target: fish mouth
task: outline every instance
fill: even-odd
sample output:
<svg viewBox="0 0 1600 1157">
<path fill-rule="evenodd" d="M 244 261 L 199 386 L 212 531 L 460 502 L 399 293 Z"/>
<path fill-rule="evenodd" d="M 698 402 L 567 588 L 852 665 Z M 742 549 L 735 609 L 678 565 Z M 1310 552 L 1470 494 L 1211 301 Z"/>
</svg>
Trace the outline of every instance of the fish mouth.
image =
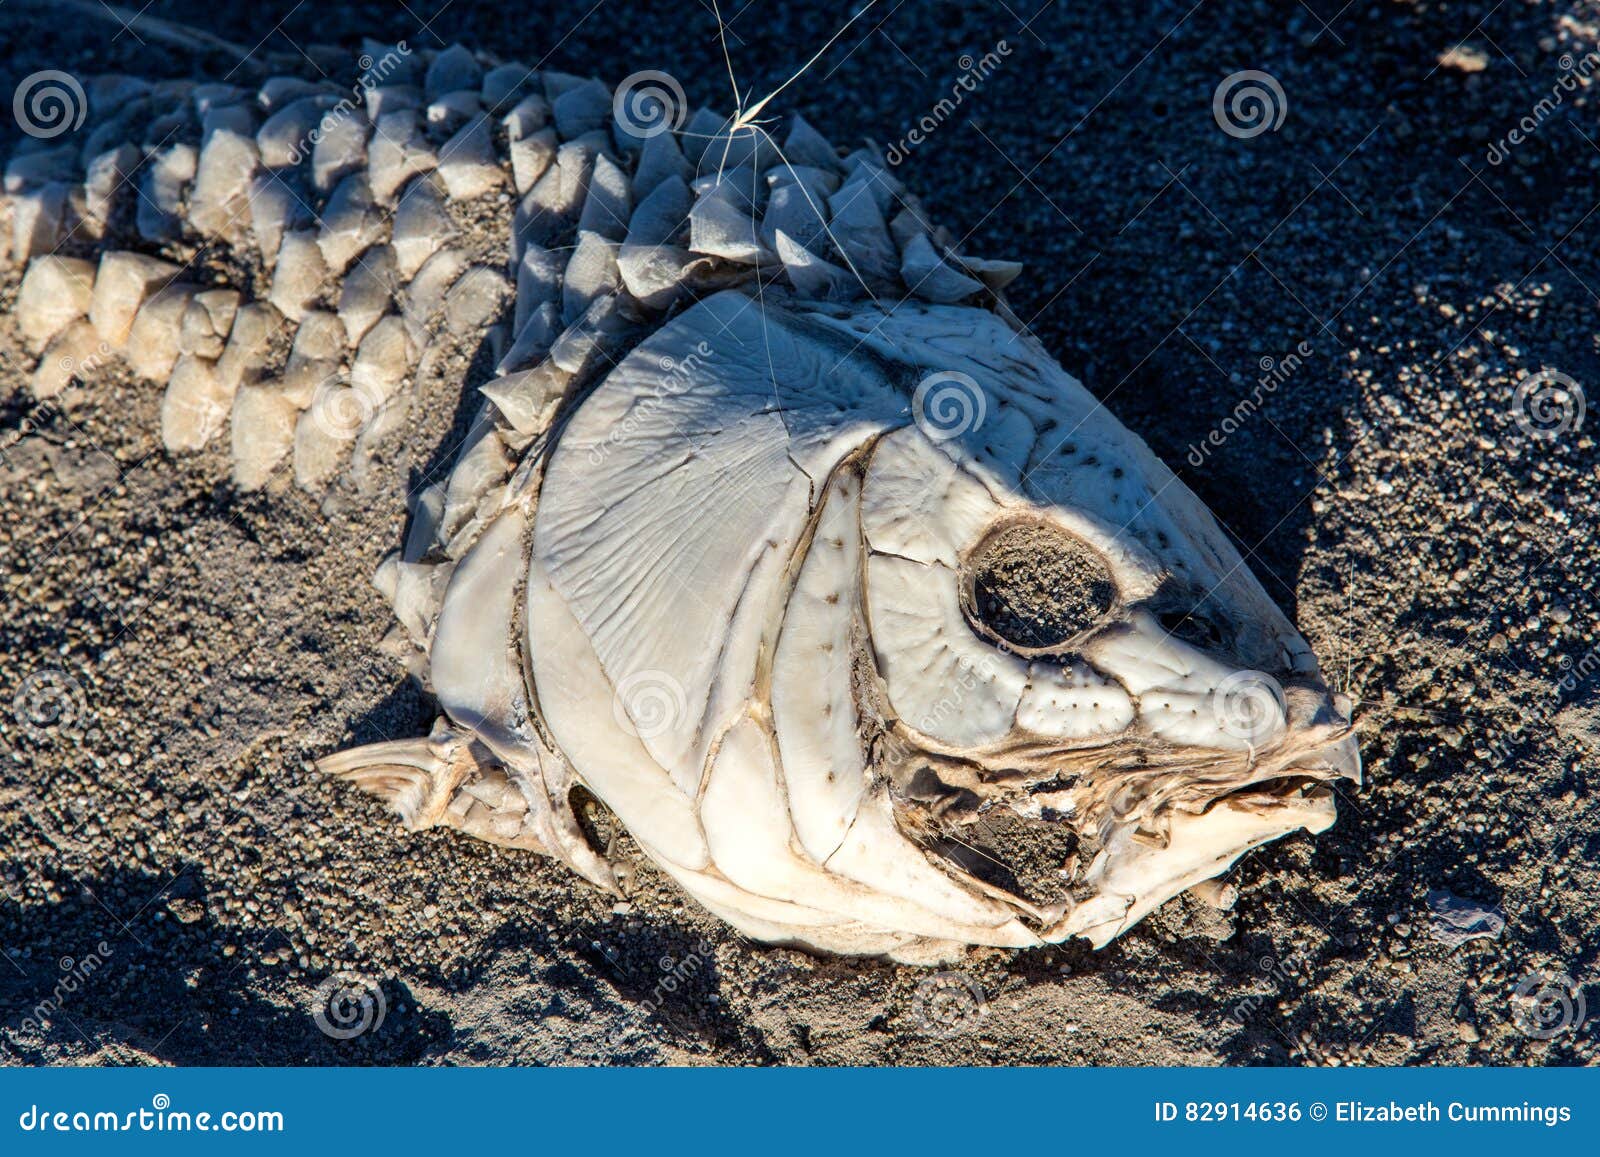
<svg viewBox="0 0 1600 1157">
<path fill-rule="evenodd" d="M 1194 812 L 1231 795 L 1275 790 L 1284 781 L 1331 782 L 1344 779 L 1358 786 L 1364 781 L 1358 727 L 1330 698 L 1311 721 L 1297 723 L 1271 747 L 1259 750 L 1182 748 L 1125 736 L 1094 745 L 1029 742 L 973 759 L 941 757 L 923 749 L 907 765 L 915 774 L 891 773 L 902 808 L 926 808 L 946 824 L 964 825 L 998 804 L 1026 819 L 1042 820 L 1048 812 L 1081 826 L 1137 820 L 1175 805 Z"/>
<path fill-rule="evenodd" d="M 1336 705 L 1314 725 L 1290 732 L 1272 751 L 1248 756 L 1236 752 L 1168 753 L 1171 761 L 1137 769 L 1118 753 L 1096 767 L 1029 777 L 1031 783 L 962 790 L 968 805 L 944 813 L 929 834 L 929 848 L 993 898 L 1006 902 L 1046 943 L 1082 935 L 1100 947 L 1177 893 L 1227 871 L 1243 853 L 1301 830 L 1322 831 L 1334 821 L 1337 781 L 1363 782 L 1358 729 Z"/>
</svg>

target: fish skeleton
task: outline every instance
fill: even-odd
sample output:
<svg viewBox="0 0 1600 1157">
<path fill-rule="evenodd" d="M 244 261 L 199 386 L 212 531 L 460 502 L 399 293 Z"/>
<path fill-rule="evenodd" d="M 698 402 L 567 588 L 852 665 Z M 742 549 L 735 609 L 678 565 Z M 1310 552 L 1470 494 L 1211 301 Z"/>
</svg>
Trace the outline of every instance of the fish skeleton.
<svg viewBox="0 0 1600 1157">
<path fill-rule="evenodd" d="M 163 387 L 162 440 L 174 456 L 226 440 L 238 489 L 300 487 L 331 502 L 371 496 L 451 432 L 436 396 L 466 400 L 471 420 L 445 466 L 408 488 L 408 534 L 374 577 L 400 624 L 386 643 L 439 703 L 434 731 L 328 755 L 322 769 L 382 798 L 411 831 L 437 827 L 555 858 L 600 888 L 620 890 L 616 865 L 573 808 L 587 791 L 693 899 L 751 939 L 823 952 L 942 963 L 974 945 L 1020 948 L 1081 936 L 1101 947 L 1175 894 L 1219 876 L 1250 847 L 1334 822 L 1336 783 L 1361 777 L 1348 704 L 1325 685 L 1313 654 L 1194 495 L 1015 321 L 1002 292 L 1021 266 L 962 255 L 870 148 L 843 155 L 798 116 L 779 133 L 750 118 L 689 111 L 670 75 L 637 73 L 620 86 L 488 60 L 458 46 L 436 52 L 368 44 L 355 88 L 277 76 L 258 88 L 100 78 L 78 92 L 93 120 L 71 135 L 42 134 L 7 165 L 3 209 L 11 262 L 23 272 L 12 320 L 37 362 L 30 388 L 47 403 L 112 361 Z M 1008 853 L 985 835 L 1001 818 L 1070 842 L 1049 895 L 986 868 Z"/>
</svg>

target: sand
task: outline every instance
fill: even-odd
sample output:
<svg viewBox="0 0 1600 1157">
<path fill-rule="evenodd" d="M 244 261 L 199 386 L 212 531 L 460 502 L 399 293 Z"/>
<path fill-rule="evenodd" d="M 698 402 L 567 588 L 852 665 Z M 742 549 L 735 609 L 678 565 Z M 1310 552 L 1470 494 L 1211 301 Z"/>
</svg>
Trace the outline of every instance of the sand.
<svg viewBox="0 0 1600 1157">
<path fill-rule="evenodd" d="M 878 5 L 785 99 L 840 144 L 897 143 L 899 174 L 973 253 L 1027 261 L 1010 294 L 1017 315 L 1210 505 L 1359 709 L 1369 783 L 1342 794 L 1337 826 L 1248 855 L 1230 876 L 1231 911 L 1181 898 L 1110 947 L 979 953 L 941 974 L 745 944 L 639 861 L 624 905 L 548 863 L 437 832 L 407 836 L 372 802 L 316 777 L 311 760 L 342 745 L 427 730 L 430 708 L 377 646 L 390 617 L 367 578 L 402 530 L 399 506 L 326 512 L 299 492 L 246 495 L 227 487 L 220 453 L 173 461 L 159 449 L 156 394 L 112 371 L 69 413 L 34 412 L 14 331 L 0 320 L 0 658 L 0 697 L 44 691 L 68 718 L 31 730 L 9 707 L 0 720 L 0 1040 L 10 1063 L 1593 1064 L 1600 1053 L 1600 840 L 1593 768 L 1600 741 L 1596 422 L 1540 439 L 1514 420 L 1517 383 L 1552 368 L 1600 397 L 1600 121 L 1580 90 L 1535 113 L 1598 35 L 1579 4 L 1505 5 L 1488 14 L 1437 3 L 1072 5 Z M 357 47 L 361 37 L 455 40 L 612 81 L 644 67 L 670 70 L 699 104 L 727 95 L 710 15 L 689 4 L 668 20 L 645 4 L 455 3 L 404 8 L 261 0 L 245 9 L 176 2 L 150 11 L 299 60 L 294 44 Z M 237 63 L 223 52 L 192 54 L 16 2 L 0 8 L 0 89 L 39 69 L 221 78 Z M 737 11 L 729 39 L 743 85 L 766 92 L 831 32 L 824 6 L 764 2 Z M 1212 113 L 1219 84 L 1244 69 L 1267 71 L 1285 94 L 1283 123 L 1253 137 L 1224 133 Z M 1500 907 L 1504 933 L 1451 949 L 1429 937 L 1426 894 L 1435 887 Z M 1517 996 L 1574 982 L 1546 1040 Z M 328 1001 L 344 973 L 366 1007 Z"/>
</svg>

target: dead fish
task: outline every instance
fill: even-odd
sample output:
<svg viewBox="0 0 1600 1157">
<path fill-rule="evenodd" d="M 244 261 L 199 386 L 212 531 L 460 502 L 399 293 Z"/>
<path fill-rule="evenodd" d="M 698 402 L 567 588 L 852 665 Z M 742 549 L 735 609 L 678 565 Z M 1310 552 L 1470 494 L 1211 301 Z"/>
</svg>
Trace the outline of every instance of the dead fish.
<svg viewBox="0 0 1600 1157">
<path fill-rule="evenodd" d="M 497 365 L 446 476 L 412 489 L 409 534 L 375 577 L 401 623 L 400 649 L 441 708 L 433 734 L 331 754 L 322 768 L 381 797 L 413 831 L 438 826 L 557 859 L 602 889 L 619 889 L 616 867 L 573 812 L 574 792 L 586 788 L 683 891 L 752 940 L 930 964 L 974 946 L 1025 947 L 1080 936 L 1102 946 L 1178 892 L 1219 876 L 1250 847 L 1334 822 L 1334 784 L 1361 775 L 1348 706 L 1328 690 L 1313 655 L 1193 493 L 1015 322 L 1002 294 L 1019 265 L 961 255 L 870 150 L 843 155 L 797 117 L 780 139 L 745 119 L 687 112 L 665 73 L 637 74 L 615 91 L 585 79 L 485 63 L 459 47 L 434 54 L 376 46 L 358 104 L 325 83 L 276 78 L 258 91 L 111 80 L 90 85 L 93 147 L 12 162 L 6 184 L 13 256 L 27 264 L 16 309 L 42 398 L 83 386 L 97 360 L 118 359 L 165 388 L 162 435 L 173 454 L 199 450 L 228 432 L 235 485 L 358 494 L 420 438 L 440 438 L 449 419 L 419 406 L 427 385 L 487 349 Z M 1049 895 L 977 863 L 1009 854 L 979 837 L 1002 814 L 1073 843 Z M 197 241 L 234 250 L 266 271 L 258 292 L 214 285 L 175 260 Z"/>
</svg>

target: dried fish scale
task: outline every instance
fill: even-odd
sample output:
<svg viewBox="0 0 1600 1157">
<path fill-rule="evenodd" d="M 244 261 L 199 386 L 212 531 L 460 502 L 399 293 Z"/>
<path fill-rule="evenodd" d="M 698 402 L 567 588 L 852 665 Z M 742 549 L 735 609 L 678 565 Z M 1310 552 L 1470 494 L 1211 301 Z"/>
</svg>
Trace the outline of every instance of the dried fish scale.
<svg viewBox="0 0 1600 1157">
<path fill-rule="evenodd" d="M 487 350 L 498 369 L 449 473 L 418 488 L 406 543 L 376 575 L 442 713 L 431 736 L 330 755 L 324 767 L 385 799 L 411 829 L 439 826 L 559 860 L 604 889 L 618 877 L 571 813 L 571 789 L 586 787 L 685 891 L 751 938 L 823 951 L 939 961 L 970 945 L 1023 946 L 1079 935 L 1103 945 L 1175 893 L 1218 875 L 1249 847 L 1334 820 L 1331 782 L 1360 775 L 1349 722 L 1318 676 L 1315 659 L 1196 499 L 1029 336 L 1016 331 L 998 293 L 1020 267 L 960 255 L 870 152 L 842 156 L 798 117 L 776 143 L 702 109 L 677 133 L 634 136 L 599 82 L 494 64 L 457 47 L 413 56 L 356 102 L 288 77 L 245 91 L 197 85 L 131 105 L 93 85 L 94 157 L 22 158 L 6 169 L 13 258 L 28 263 L 16 309 L 45 393 L 65 388 L 56 352 L 98 340 L 164 389 L 162 437 L 172 454 L 197 450 L 227 431 L 235 484 L 248 490 L 288 480 L 318 494 L 369 486 L 371 460 L 394 442 L 422 382 L 457 353 Z M 1025 896 L 974 875 L 944 848 L 994 808 L 1071 831 L 1088 864 L 1060 894 Z M 201 290 L 185 283 L 182 256 L 201 244 L 230 253 L 259 283 Z M 1161 623 L 1173 606 L 1224 626 L 1205 648 L 1172 636 Z M 114 172 L 139 183 L 133 230 L 117 227 Z"/>
</svg>

